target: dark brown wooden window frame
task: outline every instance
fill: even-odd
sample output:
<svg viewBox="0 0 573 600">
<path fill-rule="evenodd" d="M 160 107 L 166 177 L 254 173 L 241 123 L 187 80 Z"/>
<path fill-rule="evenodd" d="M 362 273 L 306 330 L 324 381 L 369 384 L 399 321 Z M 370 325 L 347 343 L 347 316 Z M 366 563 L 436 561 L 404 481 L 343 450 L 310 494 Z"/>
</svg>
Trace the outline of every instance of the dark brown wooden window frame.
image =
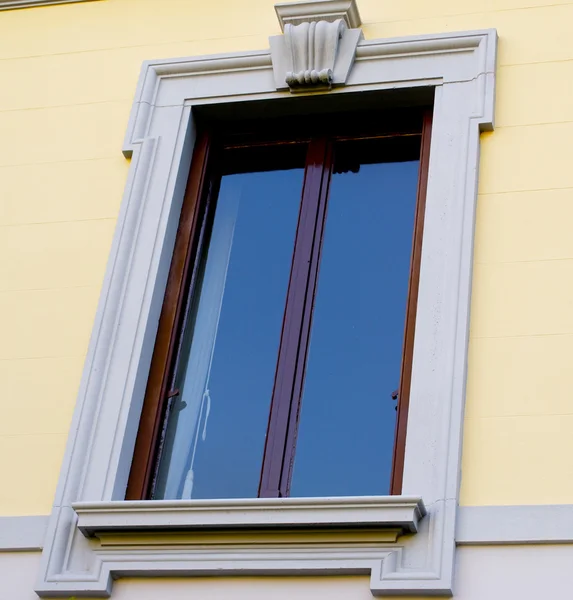
<svg viewBox="0 0 573 600">
<path fill-rule="evenodd" d="M 189 305 L 192 299 L 209 221 L 212 217 L 220 179 L 220 152 L 225 148 L 304 142 L 308 147 L 301 201 L 268 425 L 258 497 L 288 497 L 302 395 L 314 300 L 319 268 L 321 247 L 333 161 L 333 143 L 341 140 L 420 135 L 420 162 L 404 335 L 391 480 L 391 494 L 401 494 L 411 374 L 431 133 L 431 109 L 414 109 L 357 114 L 342 119 L 334 117 L 247 121 L 221 127 L 214 123 L 205 124 L 198 134 L 184 198 L 156 339 L 126 494 L 128 500 L 152 498 L 171 404 L 179 392 L 176 385 L 181 340 Z M 297 327 L 285 327 L 285 323 L 296 323 Z"/>
</svg>

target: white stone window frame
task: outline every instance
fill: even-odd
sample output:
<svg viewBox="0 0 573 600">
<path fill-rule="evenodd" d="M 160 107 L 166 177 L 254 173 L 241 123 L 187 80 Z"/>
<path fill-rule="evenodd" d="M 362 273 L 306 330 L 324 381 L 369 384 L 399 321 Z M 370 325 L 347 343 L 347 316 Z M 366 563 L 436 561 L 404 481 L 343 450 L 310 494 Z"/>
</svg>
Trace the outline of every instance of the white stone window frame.
<svg viewBox="0 0 573 600">
<path fill-rule="evenodd" d="M 44 549 L 36 592 L 41 596 L 108 596 L 114 578 L 127 575 L 292 574 L 369 573 L 373 595 L 452 595 L 467 357 L 473 245 L 480 132 L 493 129 L 496 48 L 495 29 L 359 42 L 354 65 L 344 86 L 322 93 L 340 94 L 433 86 L 435 96 L 402 497 L 327 499 L 286 499 L 202 502 L 192 501 L 123 502 L 177 225 L 195 139 L 192 106 L 205 104 L 278 100 L 290 94 L 276 89 L 270 50 L 146 62 L 142 69 L 123 150 L 131 165 L 94 326 Z M 330 537 L 300 535 L 295 542 L 280 538 L 285 526 L 331 528 Z M 375 539 L 349 538 L 336 532 L 349 523 L 385 530 Z M 197 537 L 197 531 L 214 528 L 236 540 Z M 265 541 L 261 526 L 271 537 Z"/>
</svg>

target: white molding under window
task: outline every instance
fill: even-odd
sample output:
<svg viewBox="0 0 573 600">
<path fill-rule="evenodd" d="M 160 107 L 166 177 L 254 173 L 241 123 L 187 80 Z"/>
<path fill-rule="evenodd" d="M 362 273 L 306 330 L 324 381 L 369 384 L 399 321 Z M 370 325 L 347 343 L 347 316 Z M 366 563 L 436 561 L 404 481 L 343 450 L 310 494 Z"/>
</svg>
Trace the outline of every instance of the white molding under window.
<svg viewBox="0 0 573 600">
<path fill-rule="evenodd" d="M 152 536 L 134 535 L 128 504 L 121 508 L 126 486 L 175 236 L 195 139 L 194 106 L 232 102 L 275 101 L 290 97 L 293 103 L 308 92 L 291 97 L 289 91 L 277 91 L 270 51 L 153 61 L 143 65 L 124 146 L 124 154 L 133 158 L 101 295 L 46 540 L 36 590 L 41 597 L 110 595 L 113 578 L 124 575 L 162 575 L 238 573 L 370 573 L 373 595 L 452 595 L 466 373 L 473 244 L 480 131 L 493 129 L 496 33 L 489 30 L 359 42 L 346 85 L 313 94 L 336 94 L 434 87 L 434 109 L 404 471 L 403 497 L 423 498 L 428 513 L 417 524 L 418 533 L 385 537 L 393 531 L 391 522 L 378 540 L 346 543 L 342 538 L 316 545 L 316 539 L 294 544 L 277 542 L 270 547 L 253 536 L 213 554 L 213 542 L 197 542 L 191 527 L 174 547 Z M 117 509 L 111 534 L 90 525 L 84 526 L 88 539 L 77 527 L 111 504 Z M 171 530 L 168 516 L 153 525 L 167 535 Z M 390 505 L 380 498 L 382 512 Z"/>
<path fill-rule="evenodd" d="M 471 506 L 459 507 L 456 532 L 456 545 L 510 545 L 533 544 L 573 544 L 573 505 L 564 505 Z"/>
<path fill-rule="evenodd" d="M 458 546 L 493 545 L 534 545 L 573 544 L 573 505 L 516 505 L 514 506 L 461 506 L 458 510 L 455 540 Z M 49 515 L 23 516 L 0 517 L 0 552 L 29 551 L 42 550 Z M 104 540 L 109 546 L 115 534 L 106 532 L 105 528 L 99 523 L 89 534 Z M 404 526 L 394 530 L 390 527 L 384 530 L 390 540 L 404 532 Z M 96 503 L 93 511 L 106 510 L 105 506 L 114 505 L 119 503 Z M 114 524 L 116 532 L 122 532 L 127 528 L 119 522 Z M 341 513 L 338 518 L 347 521 L 348 516 Z M 114 540 L 120 541 L 121 536 L 116 534 Z M 374 517 L 369 523 L 377 522 L 378 517 Z M 330 520 L 336 529 L 335 520 Z M 362 503 L 365 498 L 358 498 Z M 125 512 L 131 512 L 128 507 Z M 318 536 L 313 532 L 313 538 Z M 143 513 L 147 512 L 147 505 Z"/>
<path fill-rule="evenodd" d="M 417 533 L 419 522 L 426 513 L 422 499 L 399 496 L 382 497 L 316 498 L 303 499 L 299 498 L 241 499 L 201 501 L 185 500 L 100 502 L 94 503 L 77 503 L 72 506 L 78 516 L 77 527 L 88 537 L 98 537 L 99 532 L 143 531 L 158 531 L 165 527 L 166 522 L 172 529 L 196 531 L 202 529 L 216 528 L 220 529 L 301 528 L 333 529 L 343 527 L 398 530 L 403 533 Z"/>
<path fill-rule="evenodd" d="M 95 1 L 93 0 L 0 0 L 0 10 L 7 10 L 28 8 L 52 5 L 76 3 L 90 1 Z"/>
<path fill-rule="evenodd" d="M 27 551 L 42 550 L 49 517 L 45 515 L 33 516 L 20 516 L 0 517 L 0 552 L 19 551 Z"/>
</svg>

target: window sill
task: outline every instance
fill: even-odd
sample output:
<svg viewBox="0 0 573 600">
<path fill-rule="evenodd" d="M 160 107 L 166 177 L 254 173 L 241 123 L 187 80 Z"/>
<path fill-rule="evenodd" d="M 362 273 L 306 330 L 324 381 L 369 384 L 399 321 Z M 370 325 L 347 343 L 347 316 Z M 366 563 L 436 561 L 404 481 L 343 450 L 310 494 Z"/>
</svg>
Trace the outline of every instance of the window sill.
<svg viewBox="0 0 573 600">
<path fill-rule="evenodd" d="M 420 497 L 392 496 L 374 497 L 250 499 L 204 501 L 200 500 L 83 502 L 72 504 L 78 518 L 77 526 L 86 537 L 98 537 L 102 534 L 150 531 L 172 531 L 270 529 L 292 528 L 301 529 L 383 529 L 394 530 L 398 533 L 417 533 L 419 522 L 427 512 Z"/>
<path fill-rule="evenodd" d="M 430 518 L 420 497 L 398 496 L 376 497 L 253 499 L 202 501 L 138 501 L 80 502 L 73 504 L 77 548 L 91 558 L 90 575 L 82 580 L 66 574 L 51 581 L 52 587 L 44 596 L 87 595 L 110 596 L 113 578 L 129 576 L 295 575 L 370 574 L 372 594 L 378 595 L 381 583 L 387 580 L 404 588 L 404 577 L 399 569 L 404 545 L 420 529 L 427 530 Z M 394 583 L 397 572 L 402 579 Z M 408 592 L 414 586 L 408 581 Z"/>
</svg>

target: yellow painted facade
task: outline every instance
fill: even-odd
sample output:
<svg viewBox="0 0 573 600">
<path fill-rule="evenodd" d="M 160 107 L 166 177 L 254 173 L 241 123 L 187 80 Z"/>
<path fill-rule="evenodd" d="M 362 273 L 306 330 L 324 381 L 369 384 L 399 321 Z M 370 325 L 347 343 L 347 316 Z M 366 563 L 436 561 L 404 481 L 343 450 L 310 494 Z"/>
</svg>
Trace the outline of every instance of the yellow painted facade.
<svg viewBox="0 0 573 600">
<path fill-rule="evenodd" d="M 90 2 L 0 12 L 0 482 L 0 515 L 49 514 L 110 245 L 129 165 L 120 152 L 142 60 L 267 48 L 268 36 L 280 32 L 271 0 L 216 0 L 97 0 Z M 465 505 L 573 503 L 573 270 L 573 101 L 573 2 L 551 0 L 401 0 L 397 2 L 358 0 L 366 38 L 375 38 L 495 27 L 500 37 L 495 132 L 483 135 L 478 207 L 461 502 Z"/>
</svg>

